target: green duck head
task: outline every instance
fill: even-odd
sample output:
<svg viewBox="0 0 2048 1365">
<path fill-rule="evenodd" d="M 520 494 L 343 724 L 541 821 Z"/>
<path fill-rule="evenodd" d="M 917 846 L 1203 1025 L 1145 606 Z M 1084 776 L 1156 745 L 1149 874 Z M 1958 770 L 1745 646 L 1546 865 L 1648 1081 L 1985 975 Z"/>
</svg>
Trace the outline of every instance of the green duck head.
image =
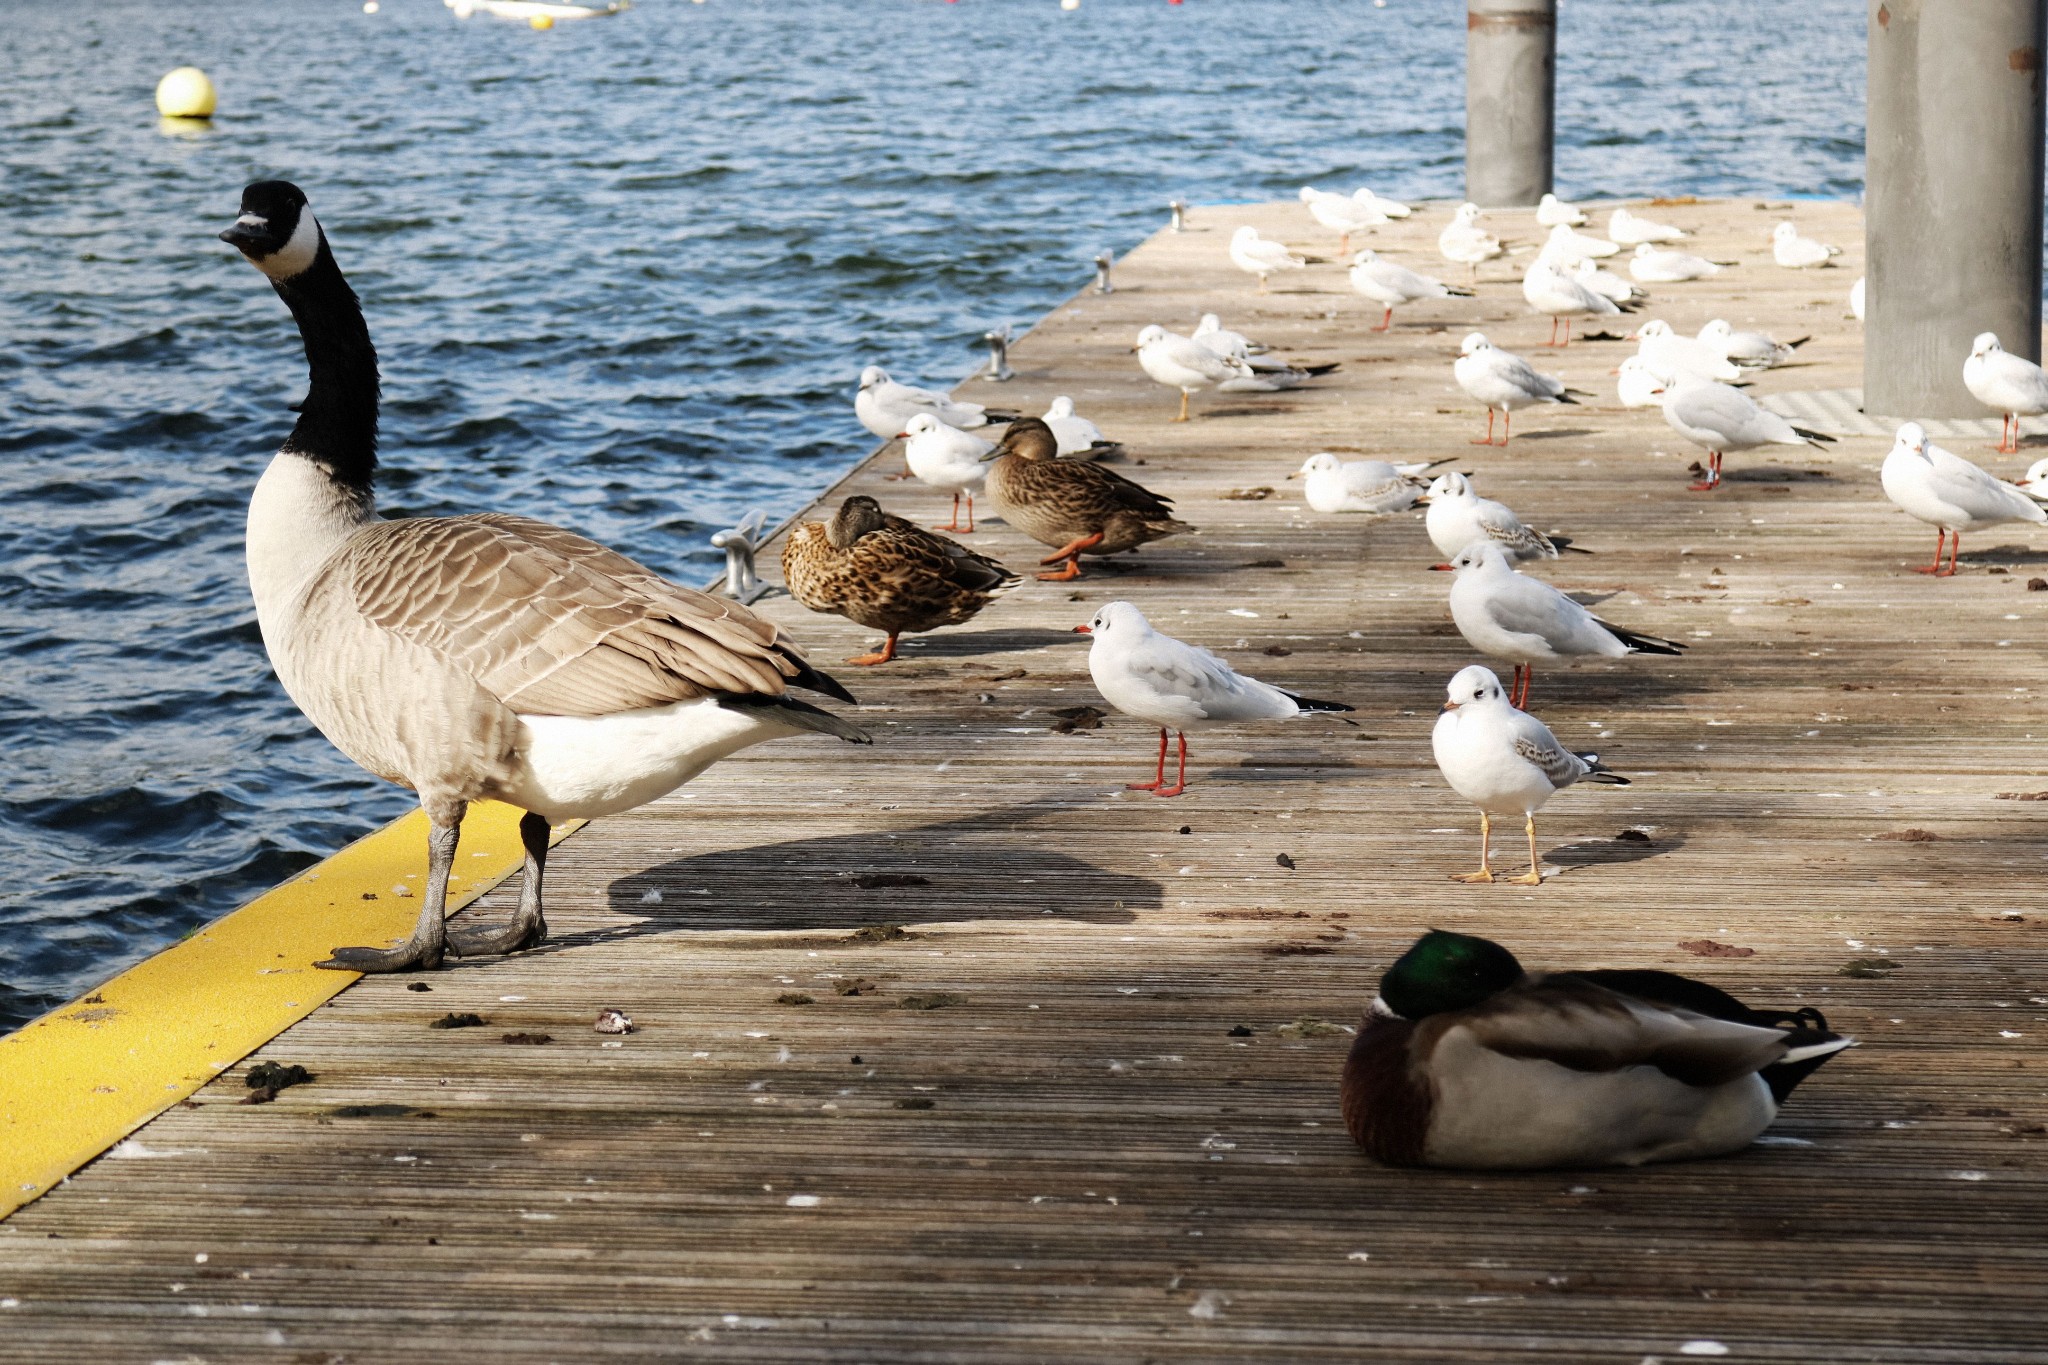
<svg viewBox="0 0 2048 1365">
<path fill-rule="evenodd" d="M 1515 984 L 1524 974 L 1519 962 L 1507 949 L 1483 937 L 1433 930 L 1420 937 L 1383 975 L 1379 991 L 1380 998 L 1395 1015 L 1410 1021 L 1473 1007 Z"/>
</svg>

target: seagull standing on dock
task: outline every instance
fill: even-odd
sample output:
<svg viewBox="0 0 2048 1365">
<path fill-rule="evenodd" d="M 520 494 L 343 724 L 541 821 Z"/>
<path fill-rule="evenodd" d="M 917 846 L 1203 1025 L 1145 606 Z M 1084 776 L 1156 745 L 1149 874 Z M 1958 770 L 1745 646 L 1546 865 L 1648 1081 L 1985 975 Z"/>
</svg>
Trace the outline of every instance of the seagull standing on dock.
<svg viewBox="0 0 2048 1365">
<path fill-rule="evenodd" d="M 1558 558 L 1562 550 L 1576 548 L 1568 538 L 1547 536 L 1524 524 L 1506 504 L 1479 496 L 1466 474 L 1453 471 L 1435 476 L 1421 501 L 1428 507 L 1424 525 L 1431 542 L 1448 561 L 1473 542 L 1498 545 L 1512 562 Z M 1448 563 L 1434 567 L 1449 568 Z"/>
<path fill-rule="evenodd" d="M 1088 669 L 1098 691 L 1115 710 L 1161 728 L 1155 780 L 1126 784 L 1129 790 L 1150 790 L 1162 797 L 1178 796 L 1186 789 L 1187 731 L 1250 722 L 1288 719 L 1305 712 L 1350 712 L 1355 708 L 1343 703 L 1307 699 L 1238 673 L 1216 655 L 1156 631 L 1136 606 L 1119 600 L 1102 606 L 1088 625 L 1074 627 L 1076 633 L 1092 635 Z M 1170 786 L 1164 778 L 1169 729 L 1178 738 L 1178 776 Z"/>
<path fill-rule="evenodd" d="M 1326 514 L 1359 513 L 1382 515 L 1408 510 L 1419 502 L 1424 488 L 1420 477 L 1432 466 L 1432 462 L 1391 463 L 1379 460 L 1341 461 L 1335 453 L 1323 452 L 1312 455 L 1289 479 L 1303 478 L 1305 502 L 1315 511 Z"/>
<path fill-rule="evenodd" d="M 1179 414 L 1172 421 L 1181 422 L 1189 420 L 1189 397 L 1194 392 L 1217 386 L 1231 380 L 1250 380 L 1255 375 L 1248 363 L 1223 356 L 1194 339 L 1151 325 L 1141 330 L 1132 349 L 1137 355 L 1144 372 L 1157 383 L 1178 389 L 1181 397 Z"/>
<path fill-rule="evenodd" d="M 1479 218 L 1483 216 L 1477 205 L 1467 202 L 1460 206 L 1451 222 L 1442 229 L 1438 239 L 1439 251 L 1448 261 L 1468 266 L 1468 284 L 1476 282 L 1476 271 L 1478 264 L 1501 255 L 1505 249 L 1500 239 L 1478 225 Z"/>
<path fill-rule="evenodd" d="M 1934 444 L 1919 423 L 1902 424 L 1881 469 L 1881 484 L 1889 500 L 1908 514 L 1938 528 L 1937 549 L 1932 563 L 1914 571 L 1935 576 L 1955 576 L 1961 533 L 2006 524 L 2048 522 L 2048 510 L 2027 491 L 1996 478 L 1974 464 Z M 1953 536 L 1947 570 L 1940 568 L 1944 539 Z"/>
<path fill-rule="evenodd" d="M 1572 319 L 1581 316 L 1613 316 L 1632 310 L 1591 289 L 1563 267 L 1540 256 L 1531 263 L 1523 281 L 1524 298 L 1533 310 L 1551 317 L 1551 334 L 1544 344 L 1553 347 L 1568 347 L 1571 339 Z M 1560 322 L 1563 326 L 1563 341 L 1558 340 Z"/>
<path fill-rule="evenodd" d="M 1647 243 L 1636 247 L 1629 263 L 1629 275 L 1640 283 L 1672 283 L 1692 281 L 1717 275 L 1723 267 L 1720 263 L 1686 252 L 1658 247 Z"/>
<path fill-rule="evenodd" d="M 1576 404 L 1578 400 L 1560 379 L 1538 373 L 1524 358 L 1496 347 L 1482 333 L 1471 332 L 1462 341 L 1459 359 L 1453 364 L 1456 381 L 1466 394 L 1485 405 L 1488 415 L 1487 437 L 1471 444 L 1492 445 L 1493 415 L 1497 409 L 1502 415 L 1501 447 L 1507 445 L 1512 411 L 1539 404 Z"/>
<path fill-rule="evenodd" d="M 1449 286 L 1437 280 L 1380 257 L 1369 248 L 1354 255 L 1349 277 L 1354 292 L 1384 306 L 1383 323 L 1369 330 L 1383 332 L 1390 330 L 1392 313 L 1395 307 L 1426 298 L 1443 297 L 1472 297 L 1472 290 Z"/>
<path fill-rule="evenodd" d="M 1319 259 L 1296 255 L 1284 243 L 1262 238 L 1255 227 L 1245 224 L 1236 230 L 1229 244 L 1230 259 L 1238 268 L 1257 277 L 1259 283 L 1258 292 L 1262 295 L 1268 293 L 1268 277 L 1275 272 L 1300 269 Z"/>
<path fill-rule="evenodd" d="M 919 413 L 928 413 L 946 425 L 961 429 L 972 429 L 1007 420 L 1015 414 L 995 412 L 979 404 L 956 401 L 941 393 L 895 382 L 881 366 L 868 366 L 862 371 L 855 401 L 856 418 L 872 433 L 882 440 L 894 439 Z"/>
<path fill-rule="evenodd" d="M 1819 268 L 1829 266 L 1833 258 L 1842 254 L 1840 248 L 1802 236 L 1794 223 L 1788 220 L 1777 224 L 1772 233 L 1773 258 L 1779 266 L 1791 269 Z"/>
<path fill-rule="evenodd" d="M 1683 377 L 1660 393 L 1662 412 L 1669 427 L 1710 454 L 1705 476 L 1689 486 L 1692 491 L 1714 491 L 1721 481 L 1722 459 L 1725 452 L 1747 450 L 1770 444 L 1819 446 L 1836 438 L 1793 425 L 1781 416 L 1763 409 L 1741 391 L 1726 384 Z"/>
<path fill-rule="evenodd" d="M 1349 196 L 1321 191 L 1305 185 L 1299 192 L 1299 197 L 1319 224 L 1340 232 L 1340 254 L 1349 254 L 1349 238 L 1351 234 L 1388 222 L 1388 216 L 1372 205 Z"/>
<path fill-rule="evenodd" d="M 1476 872 L 1451 875 L 1454 881 L 1489 884 L 1497 879 L 1490 866 L 1490 816 L 1524 814 L 1530 861 L 1528 873 L 1507 880 L 1532 887 L 1542 883 L 1533 814 L 1558 792 L 1583 780 L 1626 786 L 1629 780 L 1602 767 L 1596 753 L 1577 754 L 1566 748 L 1546 725 L 1512 704 L 1495 673 L 1475 664 L 1454 675 L 1432 734 L 1432 750 L 1440 772 L 1453 790 L 1480 809 L 1482 836 L 1481 865 Z"/>
<path fill-rule="evenodd" d="M 1964 386 L 1979 401 L 2004 415 L 1998 452 L 2015 454 L 2019 449 L 2019 421 L 2022 416 L 2033 416 L 2048 412 L 2048 374 L 2040 365 L 2005 351 L 1994 332 L 1979 333 L 1963 366 Z"/>
<path fill-rule="evenodd" d="M 1457 574 L 1448 598 L 1454 622 L 1467 642 L 1484 654 L 1514 664 L 1514 705 L 1526 706 L 1535 663 L 1575 657 L 1619 658 L 1638 652 L 1676 656 L 1686 648 L 1683 644 L 1635 632 L 1606 622 L 1551 585 L 1513 570 L 1503 547 L 1487 542 L 1469 543 L 1444 567 Z"/>
<path fill-rule="evenodd" d="M 938 529 L 970 534 L 974 529 L 973 496 L 987 478 L 983 459 L 996 448 L 995 444 L 947 425 L 930 413 L 919 413 L 898 436 L 906 440 L 905 455 L 910 472 L 924 484 L 953 494 L 953 519 Z M 959 526 L 959 510 L 964 496 L 967 506 L 968 524 Z"/>
</svg>

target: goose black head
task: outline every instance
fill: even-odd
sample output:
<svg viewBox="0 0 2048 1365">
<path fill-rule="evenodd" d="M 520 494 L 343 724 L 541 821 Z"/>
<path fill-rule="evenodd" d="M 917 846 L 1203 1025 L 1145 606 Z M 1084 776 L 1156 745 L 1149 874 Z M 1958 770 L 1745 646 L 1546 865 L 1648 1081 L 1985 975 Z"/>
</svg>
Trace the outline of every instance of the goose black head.
<svg viewBox="0 0 2048 1365">
<path fill-rule="evenodd" d="M 1524 973 L 1518 961 L 1506 948 L 1482 937 L 1433 930 L 1418 939 L 1383 975 L 1379 993 L 1381 1001 L 1398 1017 L 1412 1021 L 1477 1005 L 1516 983 Z"/>
<path fill-rule="evenodd" d="M 825 529 L 828 540 L 837 550 L 849 548 L 864 536 L 884 527 L 885 515 L 878 502 L 872 496 L 856 495 L 846 498 Z"/>
<path fill-rule="evenodd" d="M 286 181 L 263 181 L 250 184 L 243 191 L 240 214 L 231 226 L 219 234 L 220 239 L 236 247 L 250 262 L 274 281 L 291 280 L 312 266 L 318 257 L 323 239 L 318 222 L 309 209 L 305 194 L 296 186 Z"/>
</svg>

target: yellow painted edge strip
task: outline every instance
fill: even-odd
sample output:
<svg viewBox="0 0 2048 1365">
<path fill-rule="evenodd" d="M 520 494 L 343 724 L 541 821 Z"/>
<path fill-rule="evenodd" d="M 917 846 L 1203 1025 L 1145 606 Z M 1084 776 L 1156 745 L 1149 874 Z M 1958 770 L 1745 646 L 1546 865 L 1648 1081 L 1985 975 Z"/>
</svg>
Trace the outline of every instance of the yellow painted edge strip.
<svg viewBox="0 0 2048 1365">
<path fill-rule="evenodd" d="M 360 975 L 312 967 L 337 944 L 382 944 L 410 934 L 426 878 L 426 819 L 414 810 L 95 989 L 0 1039 L 0 1220 L 6 1217 L 349 987 Z M 499 803 L 477 803 L 466 816 L 447 901 L 450 914 L 469 904 L 520 868 L 519 810 Z M 581 828 L 580 820 L 555 828 L 553 843 Z"/>
</svg>

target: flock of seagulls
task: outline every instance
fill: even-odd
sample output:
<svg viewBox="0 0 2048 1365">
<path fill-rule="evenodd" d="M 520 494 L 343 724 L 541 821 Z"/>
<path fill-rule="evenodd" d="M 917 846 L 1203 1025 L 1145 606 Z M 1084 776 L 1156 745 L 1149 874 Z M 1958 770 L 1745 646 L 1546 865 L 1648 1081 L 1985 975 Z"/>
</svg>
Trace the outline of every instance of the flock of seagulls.
<svg viewBox="0 0 2048 1365">
<path fill-rule="evenodd" d="M 377 366 L 365 319 L 302 192 L 286 182 L 255 183 L 224 237 L 266 276 L 299 325 L 312 378 L 297 424 L 254 491 L 248 562 L 265 648 L 294 702 L 350 758 L 418 794 L 429 821 L 429 879 L 418 925 L 398 946 L 338 948 L 322 966 L 370 973 L 435 968 L 447 956 L 521 951 L 545 939 L 542 884 L 550 823 L 618 812 L 657 798 L 750 744 L 806 731 L 866 745 L 865 731 L 790 691 L 855 701 L 772 623 L 742 605 L 667 581 L 620 553 L 544 522 L 492 513 L 385 521 L 375 510 Z M 1755 1010 L 1704 984 L 1658 972 L 1526 974 L 1504 947 L 1467 935 L 1429 933 L 1388 970 L 1343 1077 L 1346 1125 L 1368 1152 L 1391 1163 L 1510 1167 L 1642 1162 L 1727 1152 L 1750 1142 L 1802 1078 L 1846 1045 L 1817 1012 Z M 977 494 L 1011 527 L 1047 547 L 1037 579 L 1078 579 L 1083 562 L 1192 532 L 1166 496 L 1109 467 L 1125 450 L 1061 396 L 1036 418 L 906 384 L 872 365 L 860 374 L 854 415 L 875 437 L 902 441 L 906 476 L 953 499 L 952 520 L 930 528 L 852 495 L 826 521 L 796 523 L 782 547 L 783 576 L 795 600 L 884 635 L 854 666 L 890 664 L 902 635 L 961 624 L 1024 583 L 1024 576 L 948 535 L 974 535 Z M 1470 471 L 1316 452 L 1295 473 L 1315 514 L 1384 516 L 1420 507 L 1461 637 L 1512 677 L 1475 663 L 1451 677 L 1431 741 L 1442 779 L 1480 813 L 1480 866 L 1455 881 L 1492 882 L 1492 819 L 1522 817 L 1530 866 L 1510 882 L 1542 885 L 1536 814 L 1568 787 L 1629 781 L 1564 743 L 1527 708 L 1535 667 L 1563 660 L 1683 655 L 1685 645 L 1603 619 L 1571 595 L 1517 568 L 1587 551 L 1478 492 Z M 1159 631 L 1133 602 L 1111 601 L 1087 622 L 1089 675 L 1106 704 L 1160 732 L 1153 777 L 1128 786 L 1171 799 L 1188 790 L 1187 733 L 1353 709 L 1245 675 L 1209 650 Z M 1718 485 L 1724 453 L 1828 440 L 1761 407 L 1739 386 L 1795 357 L 1798 345 L 1713 320 L 1690 337 L 1653 318 L 1635 327 L 1616 390 L 1708 453 L 1701 490 Z M 1687 230 L 1617 207 L 1597 238 L 1579 207 L 1547 195 L 1535 218 L 1543 241 L 1523 272 L 1523 299 L 1564 347 L 1576 320 L 1636 313 L 1650 304 L 1643 286 L 1702 278 L 1725 266 L 1681 250 Z M 2007 484 L 1906 424 L 1882 468 L 1886 496 L 1940 533 L 1930 573 L 1953 574 L 1961 534 L 2004 523 L 2048 521 L 2048 460 Z M 1480 266 L 1511 250 L 1467 203 L 1437 235 L 1439 256 L 1468 270 L 1468 287 L 1452 286 L 1349 239 L 1415 211 L 1364 190 L 1341 196 L 1304 188 L 1300 197 L 1318 226 L 1337 232 L 1354 292 L 1383 309 L 1375 331 L 1389 330 L 1394 308 L 1469 297 Z M 1211 314 L 1188 336 L 1147 325 L 1131 347 L 1145 376 L 1180 395 L 1179 422 L 1202 391 L 1281 393 L 1335 368 L 1288 362 Z M 467 803 L 489 797 L 521 807 L 527 870 L 519 908 L 505 925 L 450 931 L 443 926 L 447 884 Z M 1464 337 L 1449 375 L 1506 442 L 1515 411 L 1580 402 L 1583 394 L 1474 331 Z M 2017 449 L 2018 417 L 2048 412 L 2048 374 L 1984 335 L 1964 366 L 1969 390 L 2008 419 L 2002 448 Z M 1243 226 L 1229 239 L 1228 259 L 1259 282 L 1320 262 Z M 1786 224 L 1772 234 L 1773 260 L 1786 269 L 1824 269 L 1839 252 Z M 1598 265 L 1632 247 L 1627 280 Z"/>
</svg>

